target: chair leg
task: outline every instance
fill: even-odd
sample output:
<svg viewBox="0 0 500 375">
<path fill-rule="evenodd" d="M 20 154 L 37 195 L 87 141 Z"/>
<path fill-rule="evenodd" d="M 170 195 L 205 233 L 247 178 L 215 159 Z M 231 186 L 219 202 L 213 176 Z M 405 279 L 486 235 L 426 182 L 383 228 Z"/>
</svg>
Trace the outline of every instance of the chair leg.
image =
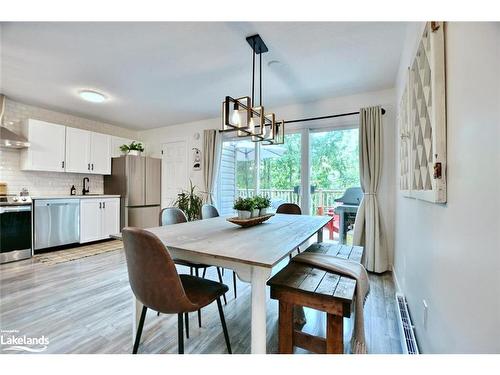
<svg viewBox="0 0 500 375">
<path fill-rule="evenodd" d="M 197 311 L 198 319 L 199 328 L 201 328 L 202 324 L 201 323 L 201 309 L 200 309 Z"/>
<path fill-rule="evenodd" d="M 147 310 L 147 306 L 143 306 L 140 318 L 139 323 L 136 334 L 136 336 L 133 348 L 133 354 L 137 354 L 138 348 L 140 343 L 140 339 L 141 337 L 145 319 Z"/>
<path fill-rule="evenodd" d="M 234 294 L 235 300 L 237 297 L 237 287 L 236 274 L 233 270 L 233 280 Z"/>
<path fill-rule="evenodd" d="M 223 281 L 220 268 L 218 266 L 217 268 L 218 278 L 220 283 L 223 283 Z M 227 300 L 225 294 L 223 296 L 225 305 L 227 305 Z"/>
<path fill-rule="evenodd" d="M 193 276 L 193 267 L 190 267 L 190 275 Z"/>
<path fill-rule="evenodd" d="M 223 310 L 222 305 L 220 300 L 220 296 L 217 299 L 217 304 L 221 322 L 222 327 L 227 348 L 229 354 L 232 354 L 231 346 L 228 333 L 226 324 Z"/>
<path fill-rule="evenodd" d="M 186 334 L 186 338 L 189 339 L 189 317 L 187 312 L 185 313 L 184 314 L 185 326 Z"/>
<path fill-rule="evenodd" d="M 205 268 L 203 269 L 202 278 L 205 278 L 206 273 L 206 269 L 208 268 Z"/>
<path fill-rule="evenodd" d="M 221 268 L 222 274 L 223 277 L 224 275 L 224 273 L 225 269 L 223 268 Z"/>
<path fill-rule="evenodd" d="M 178 313 L 178 354 L 184 354 L 184 346 L 183 327 L 183 313 Z"/>
<path fill-rule="evenodd" d="M 197 268 L 195 268 L 195 276 L 198 277 L 199 277 L 199 269 Z"/>
<path fill-rule="evenodd" d="M 157 315 L 158 316 L 160 316 L 160 312 L 158 310 Z"/>
</svg>

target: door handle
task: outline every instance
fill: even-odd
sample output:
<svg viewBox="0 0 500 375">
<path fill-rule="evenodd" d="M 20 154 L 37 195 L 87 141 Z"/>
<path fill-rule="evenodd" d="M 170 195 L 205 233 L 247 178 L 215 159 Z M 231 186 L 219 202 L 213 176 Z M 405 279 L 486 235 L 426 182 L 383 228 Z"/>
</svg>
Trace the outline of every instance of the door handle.
<svg viewBox="0 0 500 375">
<path fill-rule="evenodd" d="M 99 202 L 99 209 L 103 208 L 102 207 L 102 202 Z"/>
<path fill-rule="evenodd" d="M 92 172 L 94 169 L 94 165 L 92 162 L 91 167 Z"/>
<path fill-rule="evenodd" d="M 102 205 L 103 205 L 103 209 L 105 209 L 105 202 L 103 202 Z"/>
<path fill-rule="evenodd" d="M 64 169 L 65 163 L 66 162 L 62 161 L 62 165 L 61 163 L 63 169 Z"/>
</svg>

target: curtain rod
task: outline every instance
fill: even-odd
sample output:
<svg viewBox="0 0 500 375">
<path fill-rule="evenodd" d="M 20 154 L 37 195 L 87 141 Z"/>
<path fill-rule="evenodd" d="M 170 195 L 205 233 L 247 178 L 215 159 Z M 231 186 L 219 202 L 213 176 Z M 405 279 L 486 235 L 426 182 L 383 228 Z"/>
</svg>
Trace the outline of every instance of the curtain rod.
<svg viewBox="0 0 500 375">
<path fill-rule="evenodd" d="M 318 117 L 300 119 L 292 120 L 284 120 L 285 124 L 303 122 L 318 120 L 341 117 L 355 115 L 361 113 L 358 111 L 356 112 L 352 112 L 340 114 L 331 115 Z M 386 111 L 383 107 L 381 110 L 382 115 L 383 115 L 387 112 Z"/>
</svg>

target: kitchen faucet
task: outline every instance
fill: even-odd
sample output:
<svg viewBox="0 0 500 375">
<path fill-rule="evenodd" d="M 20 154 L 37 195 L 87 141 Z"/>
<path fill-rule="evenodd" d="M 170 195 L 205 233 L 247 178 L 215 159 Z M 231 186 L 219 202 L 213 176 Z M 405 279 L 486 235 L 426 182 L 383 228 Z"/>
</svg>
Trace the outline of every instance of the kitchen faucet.
<svg viewBox="0 0 500 375">
<path fill-rule="evenodd" d="M 89 183 L 89 179 L 88 177 L 84 177 L 83 180 L 83 184 L 82 195 L 86 195 L 85 194 L 90 192 L 88 185 L 86 187 L 86 182 Z"/>
</svg>

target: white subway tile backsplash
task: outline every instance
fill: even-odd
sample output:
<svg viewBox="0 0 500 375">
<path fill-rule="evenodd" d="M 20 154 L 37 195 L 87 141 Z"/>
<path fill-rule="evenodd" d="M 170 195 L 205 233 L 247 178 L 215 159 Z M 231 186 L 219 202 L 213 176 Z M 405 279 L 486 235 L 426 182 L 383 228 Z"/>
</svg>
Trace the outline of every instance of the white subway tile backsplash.
<svg viewBox="0 0 500 375">
<path fill-rule="evenodd" d="M 0 148 L 0 181 L 7 183 L 8 194 L 19 193 L 22 188 L 28 189 L 31 195 L 54 195 L 69 194 L 71 186 L 75 185 L 78 194 L 82 189 L 82 181 L 84 177 L 89 177 L 90 183 L 90 192 L 95 193 L 103 193 L 103 176 L 72 173 L 20 171 L 20 150 Z M 21 133 L 21 124 L 26 119 L 31 118 L 82 129 L 133 139 L 137 139 L 137 132 L 113 125 L 66 114 L 28 105 L 7 99 L 5 108 L 4 123 L 8 128 L 17 133 Z"/>
</svg>

